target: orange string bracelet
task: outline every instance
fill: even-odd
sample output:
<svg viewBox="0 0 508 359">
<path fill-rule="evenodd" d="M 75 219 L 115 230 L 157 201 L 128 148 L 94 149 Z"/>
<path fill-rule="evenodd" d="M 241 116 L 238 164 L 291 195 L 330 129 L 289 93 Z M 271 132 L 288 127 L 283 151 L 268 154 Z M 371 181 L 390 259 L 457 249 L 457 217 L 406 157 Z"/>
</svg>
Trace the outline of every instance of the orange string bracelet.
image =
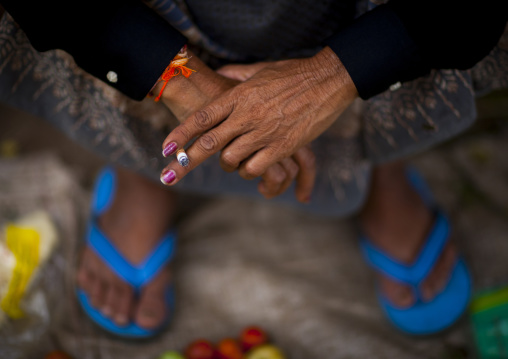
<svg viewBox="0 0 508 359">
<path fill-rule="evenodd" d="M 181 74 L 187 78 L 194 72 L 196 71 L 185 66 L 190 59 L 187 55 L 186 46 L 184 46 L 171 62 L 158 80 L 156 84 L 163 80 L 164 84 L 160 91 L 158 96 L 154 99 L 155 103 L 159 101 L 166 86 L 170 79 Z"/>
</svg>

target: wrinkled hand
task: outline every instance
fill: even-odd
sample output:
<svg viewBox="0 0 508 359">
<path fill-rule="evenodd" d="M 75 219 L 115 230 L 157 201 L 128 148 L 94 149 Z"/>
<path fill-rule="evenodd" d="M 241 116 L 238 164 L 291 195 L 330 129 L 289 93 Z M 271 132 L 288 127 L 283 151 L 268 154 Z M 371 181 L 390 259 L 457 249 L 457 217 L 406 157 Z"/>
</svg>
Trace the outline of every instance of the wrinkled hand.
<svg viewBox="0 0 508 359">
<path fill-rule="evenodd" d="M 173 83 L 165 91 L 161 100 L 177 117 L 181 121 L 187 116 L 203 107 L 226 90 L 230 89 L 240 81 L 244 81 L 270 63 L 260 63 L 249 65 L 227 65 L 215 73 L 199 60 L 195 59 L 192 65 L 199 71 L 189 79 L 179 78 L 172 79 Z M 262 175 L 257 189 L 265 198 L 269 199 L 284 193 L 294 180 L 296 184 L 295 193 L 297 199 L 304 203 L 309 201 L 314 185 L 316 173 L 314 154 L 306 145 L 290 157 L 285 158 L 269 167 Z"/>
<path fill-rule="evenodd" d="M 308 203 L 313 189 L 316 175 L 315 156 L 309 146 L 304 146 L 297 151 L 293 156 L 288 157 L 273 165 L 261 176 L 261 180 L 258 185 L 258 190 L 265 198 L 270 199 L 284 193 L 294 180 L 296 184 L 295 195 L 300 202 Z M 271 62 L 260 62 L 252 64 L 246 65 L 233 64 L 227 65 L 217 70 L 217 73 L 233 80 L 242 81 L 246 81 L 261 70 L 271 64 Z"/>
<path fill-rule="evenodd" d="M 305 146 L 300 149 L 292 156 L 288 157 L 269 167 L 265 173 L 261 176 L 261 180 L 258 185 L 258 190 L 265 198 L 270 199 L 284 193 L 294 180 L 296 184 L 295 193 L 296 198 L 301 202 L 306 203 L 310 202 L 315 180 L 316 174 L 315 157 L 309 146 Z"/>
<path fill-rule="evenodd" d="M 181 168 L 175 160 L 165 169 L 174 171 L 176 175 L 175 183 L 206 159 L 215 153 L 222 150 L 220 162 L 223 169 L 230 172 L 237 170 L 244 179 L 252 179 L 264 175 L 271 166 L 291 156 L 326 130 L 342 112 L 358 95 L 353 83 L 340 61 L 330 48 L 326 48 L 312 58 L 280 61 L 269 64 L 249 79 L 229 90 L 190 117 L 170 133 L 164 142 L 164 147 L 173 142 L 181 148 L 197 136 L 196 141 L 186 149 L 190 162 L 189 166 Z"/>
</svg>

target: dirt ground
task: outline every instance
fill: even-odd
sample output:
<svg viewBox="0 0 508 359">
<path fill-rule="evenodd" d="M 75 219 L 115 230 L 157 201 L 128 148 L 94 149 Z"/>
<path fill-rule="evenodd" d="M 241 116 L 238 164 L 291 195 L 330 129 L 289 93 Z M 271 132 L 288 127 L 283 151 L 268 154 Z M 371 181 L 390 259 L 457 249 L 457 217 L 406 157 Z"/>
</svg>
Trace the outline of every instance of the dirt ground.
<svg viewBox="0 0 508 359">
<path fill-rule="evenodd" d="M 59 321 L 38 338 L 38 348 L 25 350 L 27 358 L 36 358 L 44 350 L 59 347 L 79 358 L 156 358 L 163 348 L 181 350 L 192 338 L 205 337 L 212 340 L 235 335 L 244 326 L 255 323 L 265 327 L 290 358 L 472 358 L 475 354 L 469 317 L 465 316 L 459 324 L 445 334 L 430 338 L 411 338 L 397 332 L 385 320 L 375 300 L 375 276 L 362 259 L 358 247 L 354 218 L 323 219 L 264 202 L 237 199 L 195 198 L 189 202 L 180 224 L 181 243 L 176 265 L 176 284 L 181 301 L 173 324 L 166 334 L 149 343 L 128 343 L 111 338 L 95 328 L 76 307 L 70 282 L 66 283 L 62 309 L 51 309 L 51 313 L 60 313 Z M 508 284 L 508 240 L 508 95 L 501 91 L 478 101 L 480 120 L 469 132 L 411 160 L 427 179 L 438 201 L 450 216 L 458 243 L 472 271 L 476 291 Z M 86 200 L 95 173 L 102 165 L 101 159 L 81 148 L 43 121 L 19 110 L 1 105 L 0 113 L 0 177 L 9 180 L 7 169 L 33 168 L 39 163 L 41 173 L 61 173 L 74 181 L 73 191 L 81 191 Z M 80 234 L 78 225 L 73 232 L 64 239 L 64 245 L 75 251 Z M 12 345 L 13 350 L 2 350 L 13 358 L 20 358 L 20 340 L 4 341 L 0 345 Z M 55 271 L 72 272 L 76 260 L 66 260 L 59 264 L 54 260 Z M 82 208 L 76 211 L 79 221 L 86 221 L 86 212 Z"/>
</svg>

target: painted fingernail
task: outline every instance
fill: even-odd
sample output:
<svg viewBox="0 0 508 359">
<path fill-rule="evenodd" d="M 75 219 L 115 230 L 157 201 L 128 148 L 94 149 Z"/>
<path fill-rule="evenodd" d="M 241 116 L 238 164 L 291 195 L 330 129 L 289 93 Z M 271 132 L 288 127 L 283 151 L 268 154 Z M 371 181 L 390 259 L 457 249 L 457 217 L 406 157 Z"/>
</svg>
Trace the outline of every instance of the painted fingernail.
<svg viewBox="0 0 508 359">
<path fill-rule="evenodd" d="M 189 159 L 186 153 L 183 149 L 181 149 L 177 151 L 177 159 L 180 165 L 184 167 L 188 166 L 189 164 Z"/>
<path fill-rule="evenodd" d="M 161 175 L 160 179 L 162 183 L 167 185 L 172 183 L 175 179 L 176 178 L 176 174 L 174 170 L 164 170 Z"/>
<path fill-rule="evenodd" d="M 167 157 L 173 154 L 177 150 L 178 146 L 175 142 L 171 142 L 163 149 L 162 153 L 164 157 Z"/>
</svg>

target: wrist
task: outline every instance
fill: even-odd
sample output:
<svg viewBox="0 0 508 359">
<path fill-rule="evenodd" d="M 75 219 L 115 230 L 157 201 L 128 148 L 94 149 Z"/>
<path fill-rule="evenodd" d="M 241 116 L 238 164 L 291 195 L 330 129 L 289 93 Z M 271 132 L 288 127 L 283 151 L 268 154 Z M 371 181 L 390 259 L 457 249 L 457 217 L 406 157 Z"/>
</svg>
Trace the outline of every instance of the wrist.
<svg viewBox="0 0 508 359">
<path fill-rule="evenodd" d="M 330 47 L 326 46 L 322 50 L 312 57 L 310 59 L 311 66 L 314 68 L 318 78 L 328 84 L 327 90 L 331 92 L 332 98 L 335 98 L 340 101 L 344 101 L 344 100 L 352 102 L 358 95 L 357 89 L 351 77 L 343 64 L 337 55 Z"/>
<path fill-rule="evenodd" d="M 189 60 L 187 66 L 195 71 L 187 78 L 183 76 L 177 76 L 173 78 L 163 90 L 161 100 L 172 101 L 187 96 L 204 96 L 209 100 L 216 97 L 229 89 L 238 83 L 238 81 L 227 78 L 219 74 L 207 66 L 200 58 L 196 56 L 190 51 L 188 51 Z M 158 90 L 162 88 L 162 84 L 157 84 L 154 88 L 154 94 Z"/>
<path fill-rule="evenodd" d="M 160 99 L 173 113 L 181 122 L 195 111 L 204 106 L 212 99 L 229 89 L 234 85 L 234 81 L 219 75 L 209 67 L 189 50 L 187 50 L 188 59 L 186 66 L 194 71 L 189 77 L 181 76 L 172 77 L 165 87 L 163 82 L 159 81 L 152 90 L 153 98 L 161 94 Z"/>
<path fill-rule="evenodd" d="M 176 77 L 182 76 L 188 78 L 195 70 L 188 67 L 188 63 L 190 59 L 188 55 L 187 46 L 188 45 L 184 45 L 177 54 L 170 62 L 156 82 L 149 93 L 150 97 L 154 96 L 154 92 L 155 90 L 157 95 L 154 99 L 155 102 L 158 102 L 161 98 L 164 91 L 169 81 Z"/>
<path fill-rule="evenodd" d="M 190 69 L 194 71 L 189 77 L 183 76 L 178 75 L 173 77 L 168 81 L 166 86 L 164 86 L 164 83 L 160 78 L 152 90 L 154 98 L 159 95 L 161 96 L 160 100 L 170 100 L 175 97 L 184 92 L 191 90 L 193 81 L 198 72 L 195 59 L 189 55 L 189 60 L 185 66 Z"/>
</svg>

